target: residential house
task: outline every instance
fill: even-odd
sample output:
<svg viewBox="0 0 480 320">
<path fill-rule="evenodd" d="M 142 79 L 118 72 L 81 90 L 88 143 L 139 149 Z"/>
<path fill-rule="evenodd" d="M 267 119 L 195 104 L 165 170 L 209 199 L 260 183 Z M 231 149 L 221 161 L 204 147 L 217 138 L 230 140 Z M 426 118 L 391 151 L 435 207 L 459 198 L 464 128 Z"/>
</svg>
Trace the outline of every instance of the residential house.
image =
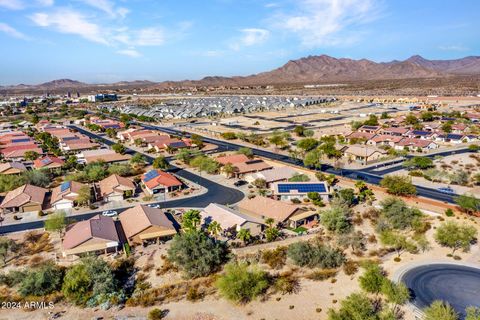
<svg viewBox="0 0 480 320">
<path fill-rule="evenodd" d="M 180 189 L 182 187 L 183 183 L 173 175 L 158 169 L 153 169 L 141 176 L 141 180 L 146 190 L 150 194 L 165 193 Z"/>
<path fill-rule="evenodd" d="M 86 150 L 81 152 L 77 157 L 79 162 L 83 162 L 87 164 L 94 162 L 98 162 L 101 161 L 107 163 L 128 163 L 132 156 L 128 154 L 123 154 L 117 153 L 110 149 L 100 149 L 98 150 Z"/>
<path fill-rule="evenodd" d="M 102 199 L 106 202 L 114 202 L 121 201 L 126 198 L 135 194 L 135 185 L 133 181 L 127 178 L 121 176 L 114 174 L 102 180 L 98 183 L 99 187 L 99 192 Z"/>
<path fill-rule="evenodd" d="M 375 134 L 383 127 L 379 126 L 376 126 L 364 125 L 357 129 L 357 132 L 366 133 L 371 133 Z"/>
<path fill-rule="evenodd" d="M 403 139 L 403 137 L 394 135 L 378 134 L 380 135 L 376 135 L 371 139 L 367 141 L 367 145 L 369 145 L 377 147 L 385 146 L 394 147 L 396 143 L 397 143 Z"/>
<path fill-rule="evenodd" d="M 447 134 L 442 134 L 437 136 L 436 141 L 448 143 L 453 144 L 460 144 L 466 142 L 470 142 L 473 140 L 468 136 L 463 134 L 459 134 L 449 133 Z"/>
<path fill-rule="evenodd" d="M 84 184 L 74 181 L 66 181 L 52 190 L 51 205 L 56 210 L 70 210 L 76 205 L 76 201 L 79 195 L 80 189 L 88 185 Z"/>
<path fill-rule="evenodd" d="M 411 138 L 404 138 L 399 142 L 395 145 L 395 149 L 398 150 L 405 150 L 406 148 L 411 149 L 417 150 L 418 149 L 422 151 L 422 152 L 426 152 L 426 151 L 438 148 L 438 144 L 430 140 L 426 140 Z"/>
<path fill-rule="evenodd" d="M 152 208 L 145 205 L 138 205 L 119 214 L 119 219 L 126 237 L 129 244 L 134 245 L 139 245 L 145 242 L 164 240 L 173 237 L 177 232 L 175 225 L 165 214 L 161 209 Z"/>
<path fill-rule="evenodd" d="M 63 166 L 65 162 L 61 159 L 57 157 L 48 155 L 47 156 L 36 159 L 33 163 L 33 167 L 36 169 L 53 169 L 60 168 Z"/>
<path fill-rule="evenodd" d="M 119 245 L 119 236 L 115 225 L 115 221 L 110 217 L 100 215 L 96 215 L 88 220 L 80 221 L 68 228 L 63 239 L 62 244 L 63 249 L 62 253 L 63 257 L 74 255 L 80 255 L 94 253 L 100 253 L 117 252 Z"/>
<path fill-rule="evenodd" d="M 248 229 L 253 236 L 259 235 L 261 233 L 264 222 L 262 219 L 244 214 L 221 204 L 211 203 L 201 211 L 203 224 L 207 225 L 214 221 L 220 224 L 223 232 L 237 232 L 241 229 Z"/>
<path fill-rule="evenodd" d="M 40 155 L 43 154 L 43 150 L 37 145 L 33 143 L 25 145 L 23 145 L 11 146 L 6 148 L 0 149 L 0 154 L 2 154 L 3 158 L 7 160 L 14 161 L 21 161 L 25 160 L 25 154 L 28 152 L 34 152 Z"/>
<path fill-rule="evenodd" d="M 271 188 L 273 196 L 281 200 L 286 201 L 290 201 L 294 199 L 302 200 L 308 198 L 308 193 L 313 192 L 318 193 L 324 203 L 329 201 L 330 192 L 328 184 L 324 181 L 319 181 L 317 182 L 277 182 L 273 183 Z"/>
<path fill-rule="evenodd" d="M 399 136 L 403 136 L 407 134 L 410 130 L 408 128 L 402 127 L 390 127 L 386 128 L 382 128 L 379 132 L 380 135 Z"/>
<path fill-rule="evenodd" d="M 0 175 L 5 175 L 20 174 L 26 171 L 27 171 L 27 169 L 23 163 L 19 162 L 8 162 L 4 163 L 0 163 Z"/>
<path fill-rule="evenodd" d="M 345 136 L 346 141 L 349 143 L 357 142 L 358 140 L 362 140 L 367 141 L 371 139 L 375 136 L 376 136 L 376 133 L 360 132 L 353 132 Z"/>
<path fill-rule="evenodd" d="M 43 188 L 27 184 L 8 192 L 1 203 L 0 207 L 4 213 L 14 213 L 31 212 L 43 210 L 45 203 L 45 197 L 48 190 Z"/>
<path fill-rule="evenodd" d="M 237 204 L 237 210 L 242 213 L 255 217 L 264 221 L 268 218 L 272 218 L 277 223 L 279 223 L 287 227 L 295 228 L 301 225 L 304 225 L 318 219 L 318 213 L 315 211 L 306 211 L 299 206 L 280 201 L 274 200 L 270 198 L 259 196 L 250 199 L 246 198 Z"/>
<path fill-rule="evenodd" d="M 274 167 L 259 159 L 251 159 L 243 154 L 232 154 L 234 155 L 229 155 L 217 157 L 216 160 L 218 162 L 222 165 L 231 164 L 235 167 L 235 171 L 234 175 L 237 177 L 241 177 L 247 174 L 252 173 L 258 172 L 264 170 L 271 169 Z"/>
<path fill-rule="evenodd" d="M 215 160 L 222 165 L 227 165 L 225 164 L 229 163 L 234 165 L 238 163 L 242 163 L 246 162 L 250 160 L 246 155 L 242 154 L 232 154 L 234 155 L 229 155 L 217 157 Z"/>
<path fill-rule="evenodd" d="M 430 140 L 434 137 L 434 133 L 430 132 L 432 131 L 420 130 L 410 130 L 406 135 L 406 137 L 416 139 L 426 140 Z"/>
<path fill-rule="evenodd" d="M 287 181 L 293 176 L 297 173 L 294 169 L 284 166 L 286 167 L 279 167 L 266 170 L 246 175 L 244 178 L 246 182 L 252 183 L 258 179 L 262 179 L 266 181 L 268 187 L 271 183 L 281 181 Z"/>
<path fill-rule="evenodd" d="M 375 147 L 359 145 L 352 145 L 350 146 L 345 146 L 342 151 L 349 161 L 356 161 L 361 163 L 366 164 L 370 162 L 375 161 L 385 156 L 388 153 L 384 150 Z"/>
</svg>

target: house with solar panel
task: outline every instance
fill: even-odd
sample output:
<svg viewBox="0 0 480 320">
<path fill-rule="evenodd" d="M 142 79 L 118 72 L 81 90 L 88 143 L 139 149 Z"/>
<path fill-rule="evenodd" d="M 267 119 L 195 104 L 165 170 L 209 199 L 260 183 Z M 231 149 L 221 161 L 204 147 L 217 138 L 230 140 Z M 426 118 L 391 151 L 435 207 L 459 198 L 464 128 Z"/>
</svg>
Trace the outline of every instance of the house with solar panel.
<svg viewBox="0 0 480 320">
<path fill-rule="evenodd" d="M 88 185 L 84 184 L 74 181 L 66 181 L 57 187 L 52 190 L 51 203 L 52 208 L 56 210 L 69 210 L 73 208 L 77 204 L 76 201 L 79 195 L 81 188 L 86 186 L 90 188 Z"/>
<path fill-rule="evenodd" d="M 33 163 L 33 167 L 36 169 L 53 169 L 60 168 L 64 165 L 64 161 L 62 159 L 53 156 L 47 155 L 47 156 L 36 159 Z"/>
<path fill-rule="evenodd" d="M 160 193 L 166 193 L 181 189 L 183 185 L 183 183 L 173 175 L 158 169 L 153 169 L 142 175 L 141 180 L 146 192 L 152 195 Z"/>
<path fill-rule="evenodd" d="M 308 192 L 315 192 L 319 194 L 323 202 L 328 202 L 329 200 L 330 192 L 328 184 L 324 181 L 319 181 L 317 182 L 277 182 L 273 183 L 271 187 L 273 196 L 281 200 L 286 201 L 290 201 L 294 199 L 302 200 L 308 198 Z"/>
</svg>

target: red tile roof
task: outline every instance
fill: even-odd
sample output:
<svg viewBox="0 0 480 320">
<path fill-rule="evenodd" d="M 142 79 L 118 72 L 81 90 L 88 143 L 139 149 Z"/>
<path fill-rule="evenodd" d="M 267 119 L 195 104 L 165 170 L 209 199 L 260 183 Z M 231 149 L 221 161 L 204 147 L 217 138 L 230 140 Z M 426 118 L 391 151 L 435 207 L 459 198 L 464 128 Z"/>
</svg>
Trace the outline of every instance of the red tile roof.
<svg viewBox="0 0 480 320">
<path fill-rule="evenodd" d="M 156 169 L 158 170 L 152 170 L 143 175 L 142 176 L 142 182 L 150 189 L 152 189 L 160 185 L 167 187 L 180 186 L 182 185 L 182 182 L 180 181 L 174 176 L 161 170 Z M 157 171 L 157 176 L 152 178 L 149 181 L 146 176 L 152 172 Z M 144 180 L 147 179 L 147 181 Z"/>
</svg>

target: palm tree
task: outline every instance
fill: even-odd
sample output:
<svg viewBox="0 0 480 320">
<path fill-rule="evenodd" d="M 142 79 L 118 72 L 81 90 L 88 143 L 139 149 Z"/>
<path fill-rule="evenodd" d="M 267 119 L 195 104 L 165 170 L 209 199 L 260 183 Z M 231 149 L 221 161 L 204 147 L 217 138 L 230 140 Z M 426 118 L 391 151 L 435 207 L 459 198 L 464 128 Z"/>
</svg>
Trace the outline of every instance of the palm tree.
<svg viewBox="0 0 480 320">
<path fill-rule="evenodd" d="M 176 149 L 173 147 L 169 145 L 167 145 L 167 147 L 165 149 L 167 153 L 172 154 L 174 153 Z"/>
<path fill-rule="evenodd" d="M 224 165 L 222 169 L 225 174 L 226 174 L 227 178 L 228 178 L 232 177 L 237 170 L 237 169 L 233 164 L 229 163 L 228 163 Z"/>
<path fill-rule="evenodd" d="M 266 218 L 265 220 L 265 224 L 269 226 L 269 228 L 271 228 L 275 222 L 273 218 Z"/>
<path fill-rule="evenodd" d="M 191 210 L 186 211 L 183 215 L 182 220 L 182 228 L 187 232 L 196 230 L 198 225 L 201 223 L 201 216 L 200 211 L 191 209 Z"/>
<path fill-rule="evenodd" d="M 222 230 L 221 226 L 218 222 L 214 221 L 213 221 L 208 225 L 207 230 L 211 236 L 215 238 L 216 239 L 218 235 L 219 235 Z"/>
<path fill-rule="evenodd" d="M 241 240 L 245 244 L 246 244 L 250 241 L 251 237 L 252 237 L 249 229 L 243 229 L 243 228 L 239 230 L 237 234 L 237 238 Z"/>
</svg>

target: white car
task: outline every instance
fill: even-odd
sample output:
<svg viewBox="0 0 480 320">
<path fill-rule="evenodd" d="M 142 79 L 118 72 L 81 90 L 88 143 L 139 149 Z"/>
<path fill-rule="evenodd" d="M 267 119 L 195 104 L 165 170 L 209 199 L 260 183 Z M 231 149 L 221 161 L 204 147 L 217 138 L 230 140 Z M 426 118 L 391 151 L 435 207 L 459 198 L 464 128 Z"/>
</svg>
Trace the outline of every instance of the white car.
<svg viewBox="0 0 480 320">
<path fill-rule="evenodd" d="M 118 214 L 117 211 L 111 210 L 105 210 L 107 211 L 103 211 L 102 214 L 103 216 L 112 217 L 117 215 Z"/>
<path fill-rule="evenodd" d="M 159 209 L 161 208 L 160 204 L 148 204 L 150 205 L 146 205 L 149 207 Z"/>
</svg>

